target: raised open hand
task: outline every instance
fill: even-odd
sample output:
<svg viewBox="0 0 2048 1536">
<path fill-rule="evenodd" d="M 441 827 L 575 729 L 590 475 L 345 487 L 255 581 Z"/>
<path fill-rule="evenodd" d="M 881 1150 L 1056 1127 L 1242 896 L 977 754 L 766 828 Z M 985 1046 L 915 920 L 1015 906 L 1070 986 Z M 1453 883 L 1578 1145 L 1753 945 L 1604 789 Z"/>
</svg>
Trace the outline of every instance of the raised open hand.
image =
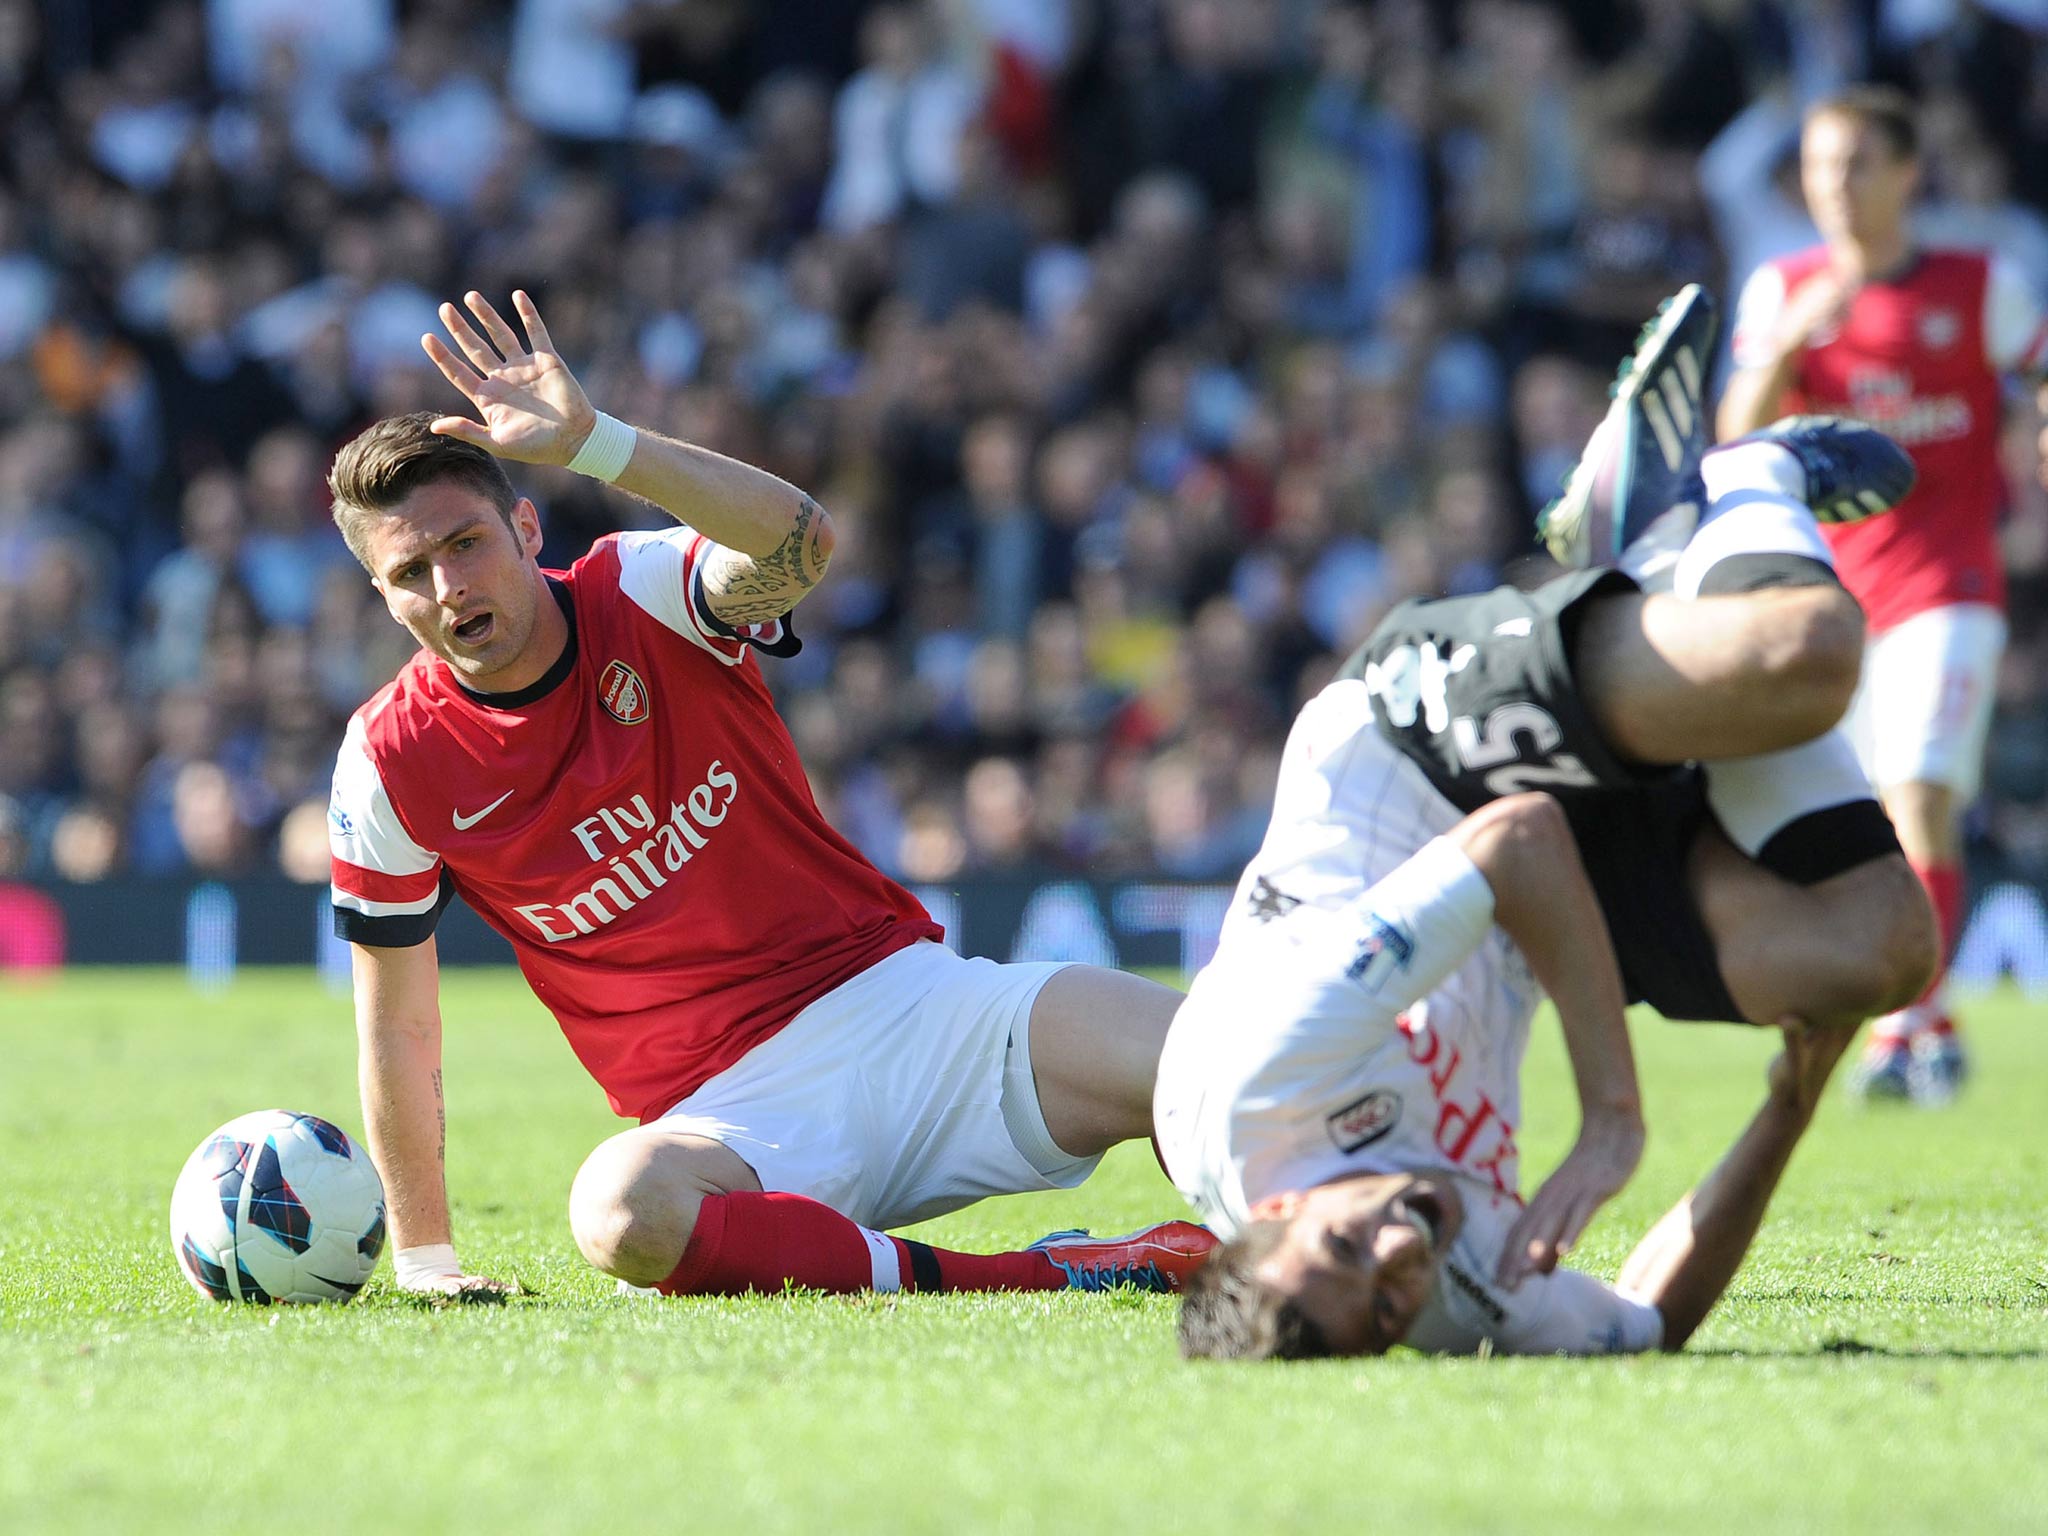
<svg viewBox="0 0 2048 1536">
<path fill-rule="evenodd" d="M 511 298 L 526 331 L 526 345 L 481 293 L 470 291 L 463 300 L 484 330 L 481 335 L 452 303 L 442 303 L 438 314 L 461 355 L 432 333 L 422 336 L 422 347 L 444 376 L 469 399 L 482 418 L 481 424 L 463 416 L 443 416 L 431 423 L 431 431 L 477 445 L 502 458 L 528 463 L 567 465 L 595 426 L 596 414 L 577 380 L 557 353 L 533 301 L 524 290 L 515 290 Z"/>
</svg>

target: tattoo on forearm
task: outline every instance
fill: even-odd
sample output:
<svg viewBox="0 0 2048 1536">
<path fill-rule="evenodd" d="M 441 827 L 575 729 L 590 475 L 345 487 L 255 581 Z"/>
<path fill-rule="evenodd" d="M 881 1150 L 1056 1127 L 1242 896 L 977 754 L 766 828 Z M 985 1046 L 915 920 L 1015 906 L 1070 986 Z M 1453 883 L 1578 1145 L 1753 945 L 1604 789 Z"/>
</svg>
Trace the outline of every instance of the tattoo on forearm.
<svg viewBox="0 0 2048 1536">
<path fill-rule="evenodd" d="M 705 587 L 720 618 L 729 624 L 763 623 L 787 613 L 823 574 L 826 561 L 823 545 L 824 516 L 813 499 L 804 495 L 784 539 L 768 554 L 757 556 L 721 547 L 705 566 Z"/>
<path fill-rule="evenodd" d="M 808 530 L 800 563 L 809 571 L 807 586 L 823 576 L 828 558 L 824 545 L 825 521 L 813 502 L 805 496 L 802 508 L 811 515 L 806 517 L 804 527 Z"/>
<path fill-rule="evenodd" d="M 446 1118 L 442 1071 L 437 1068 L 432 1073 L 432 1080 L 437 1118 L 437 1159 L 445 1165 L 446 1135 Z"/>
</svg>

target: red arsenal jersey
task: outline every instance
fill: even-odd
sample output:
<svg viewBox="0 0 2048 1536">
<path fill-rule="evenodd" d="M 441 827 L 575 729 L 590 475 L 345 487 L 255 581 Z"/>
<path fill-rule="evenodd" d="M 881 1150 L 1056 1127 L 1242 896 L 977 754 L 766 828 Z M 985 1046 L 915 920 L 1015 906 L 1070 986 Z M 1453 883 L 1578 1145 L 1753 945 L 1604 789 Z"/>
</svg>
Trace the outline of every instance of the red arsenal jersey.
<svg viewBox="0 0 2048 1536">
<path fill-rule="evenodd" d="M 2006 497 L 1998 459 L 2002 374 L 2039 369 L 2048 340 L 2041 304 L 2014 271 L 1982 253 L 1929 249 L 1893 280 L 1867 283 L 1856 294 L 1839 329 L 1821 333 L 1799 358 L 1784 410 L 1853 416 L 1887 432 L 1911 453 L 1920 475 L 1914 492 L 1888 515 L 1825 531 L 1844 584 L 1864 604 L 1872 631 L 1882 631 L 1924 610 L 1957 603 L 2003 604 L 2005 587 L 1995 528 Z M 1827 270 L 1826 252 L 1818 247 L 1764 265 L 1746 285 L 1738 310 L 1733 352 L 1739 368 L 1766 362 L 1781 311 L 1800 286 Z"/>
<path fill-rule="evenodd" d="M 392 948 L 424 942 L 452 892 L 512 943 L 523 973 L 619 1114 L 656 1118 L 836 985 L 917 939 L 944 937 L 915 899 L 865 860 L 819 814 L 792 742 L 748 649 L 778 650 L 791 643 L 781 623 L 734 631 L 709 615 L 697 567 L 709 541 L 683 528 L 605 537 L 567 573 L 548 573 L 572 632 L 565 655 L 537 684 L 516 694 L 474 695 L 444 662 L 423 650 L 352 718 L 336 766 L 330 820 L 336 932 L 355 943 Z"/>
</svg>

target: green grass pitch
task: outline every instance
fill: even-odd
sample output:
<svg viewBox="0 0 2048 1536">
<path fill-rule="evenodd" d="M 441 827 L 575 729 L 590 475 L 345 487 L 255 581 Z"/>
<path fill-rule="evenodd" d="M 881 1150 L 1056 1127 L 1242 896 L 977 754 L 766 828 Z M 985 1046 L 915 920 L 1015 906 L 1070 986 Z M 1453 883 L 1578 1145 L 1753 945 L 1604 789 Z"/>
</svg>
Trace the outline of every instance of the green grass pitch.
<svg viewBox="0 0 2048 1536">
<path fill-rule="evenodd" d="M 306 974 L 249 972 L 223 997 L 198 997 L 174 974 L 78 974 L 46 987 L 0 987 L 0 1530 L 126 1532 L 1092 1532 L 1310 1531 L 1701 1532 L 2043 1531 L 2048 1524 L 2048 1031 L 2017 997 L 1991 996 L 1968 1008 L 1979 1076 L 1948 1113 L 1861 1112 L 1835 1098 L 1799 1157 L 1748 1267 L 1686 1356 L 1613 1361 L 1390 1359 L 1291 1367 L 1187 1367 L 1173 1354 L 1171 1302 L 1135 1295 L 663 1301 L 621 1297 L 579 1261 L 566 1228 L 565 1193 L 582 1155 L 614 1125 L 547 1018 L 510 973 L 451 973 L 446 986 L 451 1179 L 460 1247 L 474 1265 L 532 1288 L 506 1307 L 429 1311 L 394 1294 L 387 1269 L 350 1308 L 238 1309 L 200 1300 L 175 1269 L 165 1237 L 166 1197 L 183 1157 L 215 1124 L 252 1107 L 307 1108 L 357 1130 L 349 1006 Z M 1604 1274 L 1731 1135 L 1755 1103 L 1770 1043 L 1751 1033 L 1643 1022 L 1637 1032 L 1652 1137 L 1641 1175 L 1590 1233 L 1579 1260 Z M 1082 1191 L 992 1202 L 931 1225 L 921 1235 L 958 1247 L 1012 1246 L 1069 1224 L 1114 1232 L 1177 1213 L 1173 1194 L 1141 1147 L 1121 1150 Z M 1552 1164 L 1573 1128 L 1556 1030 L 1539 1022 L 1523 1139 L 1528 1176 Z"/>
</svg>

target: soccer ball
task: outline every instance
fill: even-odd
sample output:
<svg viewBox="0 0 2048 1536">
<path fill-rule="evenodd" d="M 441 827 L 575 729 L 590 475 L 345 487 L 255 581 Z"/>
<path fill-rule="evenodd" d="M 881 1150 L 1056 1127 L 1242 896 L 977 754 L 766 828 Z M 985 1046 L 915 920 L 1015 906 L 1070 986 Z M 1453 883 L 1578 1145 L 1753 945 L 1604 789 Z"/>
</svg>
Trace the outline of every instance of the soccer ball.
<svg viewBox="0 0 2048 1536">
<path fill-rule="evenodd" d="M 385 1203 L 381 1181 L 369 1158 L 338 1127 L 316 1116 L 268 1109 L 236 1117 L 207 1138 L 187 1160 L 172 1193 L 170 1239 L 182 1271 L 196 1288 L 213 1299 L 258 1303 L 348 1301 L 373 1273 L 385 1241 Z"/>
</svg>

